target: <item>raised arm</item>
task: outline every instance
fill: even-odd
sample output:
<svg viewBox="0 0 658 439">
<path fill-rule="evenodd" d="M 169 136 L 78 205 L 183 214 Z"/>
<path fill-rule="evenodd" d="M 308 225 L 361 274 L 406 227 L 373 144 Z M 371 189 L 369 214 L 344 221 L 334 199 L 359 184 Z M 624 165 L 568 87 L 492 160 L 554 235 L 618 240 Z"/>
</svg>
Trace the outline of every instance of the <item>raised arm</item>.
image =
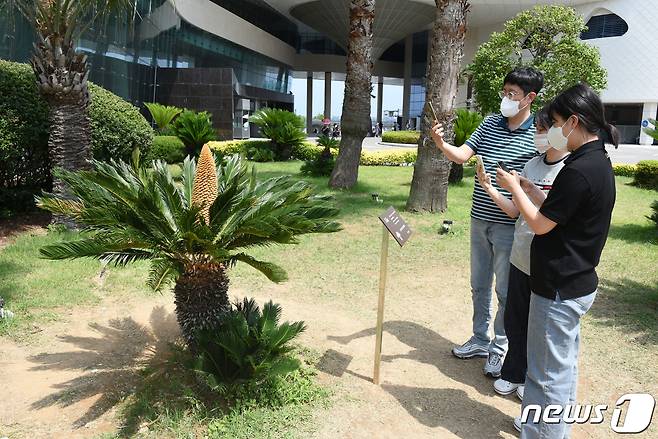
<svg viewBox="0 0 658 439">
<path fill-rule="evenodd" d="M 474 155 L 474 151 L 469 146 L 465 144 L 459 147 L 450 144 L 444 141 L 443 137 L 444 135 L 444 130 L 442 125 L 438 122 L 431 128 L 431 136 L 437 146 L 445 155 L 450 160 L 458 164 L 462 164 L 469 160 Z"/>
</svg>

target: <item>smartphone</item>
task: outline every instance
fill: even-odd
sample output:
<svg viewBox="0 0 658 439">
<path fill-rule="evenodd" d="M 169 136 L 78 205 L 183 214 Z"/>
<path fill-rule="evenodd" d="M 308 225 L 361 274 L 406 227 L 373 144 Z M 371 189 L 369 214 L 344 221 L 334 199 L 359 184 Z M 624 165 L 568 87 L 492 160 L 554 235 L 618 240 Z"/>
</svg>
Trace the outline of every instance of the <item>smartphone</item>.
<svg viewBox="0 0 658 439">
<path fill-rule="evenodd" d="M 486 169 L 485 169 L 483 160 L 481 155 L 477 155 L 477 153 L 475 156 L 477 164 L 477 169 L 480 170 L 481 168 L 482 172 L 486 173 Z"/>
<path fill-rule="evenodd" d="M 511 173 L 511 171 L 506 164 L 502 161 L 498 161 L 498 166 L 504 171 L 508 173 Z"/>
<path fill-rule="evenodd" d="M 431 101 L 428 101 L 428 103 L 432 113 L 434 119 L 433 120 L 438 122 L 439 120 L 435 110 Z"/>
</svg>

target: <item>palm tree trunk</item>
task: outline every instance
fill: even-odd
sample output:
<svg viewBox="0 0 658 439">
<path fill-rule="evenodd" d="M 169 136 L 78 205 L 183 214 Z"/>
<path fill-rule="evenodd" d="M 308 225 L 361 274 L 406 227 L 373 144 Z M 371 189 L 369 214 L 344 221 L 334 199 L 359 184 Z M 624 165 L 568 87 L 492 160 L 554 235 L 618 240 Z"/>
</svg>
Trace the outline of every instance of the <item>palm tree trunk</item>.
<svg viewBox="0 0 658 439">
<path fill-rule="evenodd" d="M 194 352 L 197 348 L 195 340 L 195 333 L 200 330 L 212 330 L 218 326 L 231 306 L 228 297 L 229 281 L 225 269 L 222 265 L 212 265 L 197 266 L 177 279 L 174 289 L 175 302 L 177 319 L 184 338 L 190 350 Z"/>
<path fill-rule="evenodd" d="M 39 89 L 50 106 L 50 122 L 49 151 L 52 167 L 69 170 L 89 169 L 88 159 L 91 159 L 91 133 L 90 122 L 87 111 L 89 100 L 88 82 L 89 68 L 86 55 L 76 53 L 72 39 L 68 34 L 51 33 L 46 25 L 42 34 L 42 28 L 37 27 L 37 41 L 34 45 L 34 53 L 31 61 Z M 67 196 L 66 187 L 61 180 L 53 177 L 53 194 Z M 64 224 L 71 227 L 75 226 L 71 220 L 55 214 L 52 222 Z"/>
<path fill-rule="evenodd" d="M 342 134 L 339 154 L 329 182 L 330 187 L 344 189 L 353 187 L 357 183 L 360 159 L 363 141 L 371 127 L 371 120 L 370 116 L 371 104 L 372 45 L 375 10 L 375 0 L 351 0 L 350 9 L 350 27 L 344 100 L 341 121 L 341 128 Z"/>
<path fill-rule="evenodd" d="M 426 81 L 426 102 L 432 102 L 440 122 L 444 125 L 446 133 L 452 133 L 453 113 L 454 101 L 456 96 L 466 29 L 466 20 L 469 7 L 469 0 L 435 0 L 437 8 Z M 426 107 L 421 123 L 421 135 L 418 146 L 418 155 L 416 160 L 410 194 L 407 203 L 407 210 L 418 212 L 422 211 L 441 212 L 447 208 L 447 200 L 448 180 L 451 166 L 449 161 L 433 142 L 430 135 L 432 120 L 431 111 Z M 448 134 L 445 141 L 450 141 L 453 134 Z"/>
</svg>

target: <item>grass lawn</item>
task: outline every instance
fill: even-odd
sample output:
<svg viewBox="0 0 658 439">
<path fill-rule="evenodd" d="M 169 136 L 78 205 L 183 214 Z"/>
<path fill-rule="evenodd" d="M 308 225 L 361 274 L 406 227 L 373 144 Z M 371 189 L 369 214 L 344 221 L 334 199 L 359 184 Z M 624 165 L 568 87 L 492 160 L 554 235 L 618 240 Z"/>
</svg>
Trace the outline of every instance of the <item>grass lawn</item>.
<svg viewBox="0 0 658 439">
<path fill-rule="evenodd" d="M 232 292 L 276 298 L 284 287 L 287 297 L 302 303 L 308 301 L 335 304 L 337 308 L 370 311 L 377 292 L 382 225 L 377 218 L 390 204 L 402 212 L 409 192 L 413 167 L 361 167 L 358 186 L 353 191 L 333 192 L 327 189 L 326 179 L 311 179 L 322 193 L 333 193 L 341 210 L 339 219 L 345 230 L 335 234 L 302 237 L 299 246 L 256 249 L 253 256 L 278 263 L 288 271 L 290 279 L 284 286 L 274 285 L 251 268 L 239 265 L 231 272 Z M 587 348 L 587 355 L 593 359 L 591 368 L 596 368 L 597 358 L 606 358 L 600 367 L 614 367 L 631 383 L 658 383 L 658 371 L 653 354 L 658 352 L 658 231 L 646 217 L 650 212 L 650 205 L 658 196 L 658 192 L 632 187 L 629 178 L 617 177 L 617 200 L 611 230 L 598 272 L 601 280 L 599 298 L 583 323 L 583 335 L 592 341 Z M 16 312 L 17 317 L 11 323 L 0 323 L 0 336 L 13 340 L 24 340 L 38 326 L 60 317 L 65 310 L 82 305 L 94 306 L 108 296 L 123 298 L 144 297 L 153 294 L 145 288 L 146 270 L 144 265 L 109 270 L 100 277 L 100 264 L 95 261 L 48 261 L 38 258 L 38 247 L 74 235 L 51 232 L 47 234 L 25 234 L 0 252 L 0 295 L 7 300 L 7 308 Z M 436 299 L 434 287 L 468 291 L 469 267 L 469 216 L 474 169 L 466 167 L 463 183 L 449 187 L 449 210 L 439 215 L 402 213 L 415 233 L 404 249 L 391 245 L 390 269 L 391 289 L 399 292 L 398 304 L 410 313 L 428 301 Z M 212 435 L 218 437 L 270 437 L 268 431 L 257 427 L 276 418 L 293 432 L 305 428 L 303 423 L 285 424 L 285 419 L 307 419 L 313 404 L 302 404 L 287 414 L 258 407 L 214 421 L 204 420 L 207 411 L 193 412 L 194 403 L 162 406 L 166 414 L 157 413 L 152 404 L 154 390 L 163 386 L 161 382 L 137 393 L 124 409 L 125 419 L 158 420 L 154 427 L 176 433 L 187 428 L 209 427 Z M 290 174 L 298 175 L 300 162 L 255 164 L 261 178 Z M 438 235 L 439 226 L 444 219 L 454 220 L 452 234 Z M 175 380 L 170 395 L 187 388 Z M 373 202 L 370 194 L 377 192 L 384 201 L 383 205 Z M 470 301 L 470 294 L 464 293 L 464 301 Z M 428 282 L 436 282 L 439 287 L 428 286 Z M 307 401 L 323 400 L 314 396 Z"/>
</svg>

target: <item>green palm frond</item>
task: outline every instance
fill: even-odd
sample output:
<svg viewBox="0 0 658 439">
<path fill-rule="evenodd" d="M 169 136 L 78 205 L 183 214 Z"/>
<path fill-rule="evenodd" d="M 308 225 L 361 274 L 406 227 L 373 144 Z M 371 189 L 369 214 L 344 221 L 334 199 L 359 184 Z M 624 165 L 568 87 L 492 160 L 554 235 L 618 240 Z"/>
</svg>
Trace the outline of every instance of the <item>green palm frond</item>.
<svg viewBox="0 0 658 439">
<path fill-rule="evenodd" d="M 243 262 L 249 265 L 262 273 L 270 280 L 276 283 L 285 282 L 288 278 L 287 274 L 284 269 L 275 264 L 267 262 L 260 261 L 244 253 L 240 253 L 232 256 L 228 261 L 231 265 L 238 261 Z"/>
<path fill-rule="evenodd" d="M 151 115 L 154 122 L 158 127 L 161 132 L 168 128 L 172 122 L 182 111 L 182 109 L 175 107 L 171 106 L 167 106 L 156 103 L 145 103 L 145 105 Z"/>
<path fill-rule="evenodd" d="M 164 258 L 159 258 L 153 259 L 151 261 L 147 282 L 147 285 L 155 291 L 161 291 L 169 282 L 174 281 L 177 276 L 180 275 L 180 271 L 171 260 Z"/>
<path fill-rule="evenodd" d="M 340 230 L 340 225 L 332 220 L 339 214 L 328 197 L 316 196 L 310 184 L 285 176 L 259 181 L 243 157 L 236 155 L 227 158 L 218 169 L 218 195 L 210 209 L 210 222 L 201 221 L 200 208 L 190 203 L 196 168 L 194 159 L 187 158 L 184 164 L 182 184 L 175 183 L 165 162 L 153 161 L 150 169 L 121 162 L 93 162 L 94 170 L 73 172 L 56 169 L 55 174 L 69 186 L 73 200 L 46 193 L 36 198 L 40 208 L 73 217 L 87 234 L 80 240 L 61 243 L 45 247 L 41 255 L 53 259 L 88 257 L 106 259 L 118 264 L 125 264 L 140 259 L 153 259 L 148 284 L 158 290 L 181 274 L 184 268 L 199 263 L 214 263 L 229 266 L 242 262 L 256 269 L 276 283 L 287 280 L 286 272 L 276 264 L 255 259 L 244 251 L 251 248 L 280 244 L 296 244 L 300 235 L 312 233 L 331 233 Z"/>
</svg>

